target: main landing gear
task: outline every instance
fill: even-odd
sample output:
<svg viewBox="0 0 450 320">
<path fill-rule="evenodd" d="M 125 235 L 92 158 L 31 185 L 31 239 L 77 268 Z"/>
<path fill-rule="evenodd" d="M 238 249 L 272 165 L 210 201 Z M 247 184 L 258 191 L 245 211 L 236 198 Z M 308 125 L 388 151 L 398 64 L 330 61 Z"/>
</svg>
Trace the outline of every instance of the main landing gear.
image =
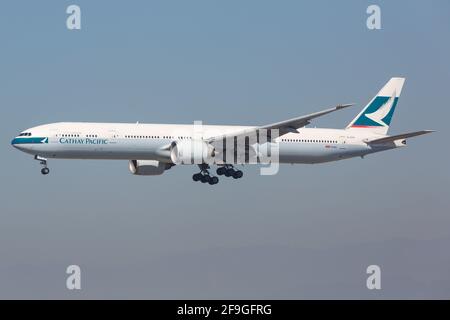
<svg viewBox="0 0 450 320">
<path fill-rule="evenodd" d="M 192 177 L 194 181 L 199 181 L 203 183 L 208 183 L 211 185 L 217 184 L 219 182 L 219 178 L 215 176 L 211 176 L 209 172 L 210 166 L 206 164 L 200 164 L 199 167 L 201 171 L 193 175 Z M 231 165 L 227 164 L 219 167 L 216 171 L 218 175 L 223 175 L 227 177 L 232 177 L 236 179 L 242 178 L 243 174 L 242 170 L 237 170 Z"/>
<path fill-rule="evenodd" d="M 223 166 L 218 168 L 216 171 L 218 175 L 223 175 L 227 177 L 232 177 L 235 179 L 237 179 L 242 178 L 243 174 L 244 173 L 240 170 L 235 170 L 233 166 L 231 165 L 225 165 Z"/>
<path fill-rule="evenodd" d="M 35 155 L 34 159 L 41 162 L 39 163 L 44 167 L 41 169 L 41 173 L 44 175 L 50 174 L 49 173 L 50 171 L 48 167 L 47 166 L 47 159 L 39 156 L 37 155 Z"/>
<path fill-rule="evenodd" d="M 203 183 L 209 183 L 210 185 L 214 185 L 218 183 L 219 181 L 218 177 L 214 176 L 211 176 L 208 170 L 210 168 L 209 165 L 205 164 L 200 164 L 199 167 L 201 171 L 198 173 L 193 175 L 193 177 L 192 177 L 194 181 L 200 181 Z"/>
</svg>

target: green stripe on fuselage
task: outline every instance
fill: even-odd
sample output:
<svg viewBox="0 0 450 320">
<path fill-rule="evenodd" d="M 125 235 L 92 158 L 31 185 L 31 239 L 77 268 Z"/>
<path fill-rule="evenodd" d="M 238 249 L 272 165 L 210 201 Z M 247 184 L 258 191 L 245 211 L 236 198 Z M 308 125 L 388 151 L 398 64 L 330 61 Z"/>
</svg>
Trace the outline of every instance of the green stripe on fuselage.
<svg viewBox="0 0 450 320">
<path fill-rule="evenodd" d="M 13 144 L 37 144 L 48 143 L 48 138 L 46 137 L 18 137 L 20 138 L 16 138 L 10 143 Z"/>
</svg>

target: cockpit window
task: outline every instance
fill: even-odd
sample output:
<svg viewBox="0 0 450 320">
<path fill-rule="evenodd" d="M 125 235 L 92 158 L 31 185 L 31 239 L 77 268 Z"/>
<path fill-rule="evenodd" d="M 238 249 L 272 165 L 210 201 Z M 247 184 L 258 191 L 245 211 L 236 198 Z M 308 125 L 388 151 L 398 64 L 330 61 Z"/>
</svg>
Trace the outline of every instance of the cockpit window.
<svg viewBox="0 0 450 320">
<path fill-rule="evenodd" d="M 20 133 L 19 136 L 31 136 L 31 133 L 27 132 L 23 133 Z"/>
</svg>

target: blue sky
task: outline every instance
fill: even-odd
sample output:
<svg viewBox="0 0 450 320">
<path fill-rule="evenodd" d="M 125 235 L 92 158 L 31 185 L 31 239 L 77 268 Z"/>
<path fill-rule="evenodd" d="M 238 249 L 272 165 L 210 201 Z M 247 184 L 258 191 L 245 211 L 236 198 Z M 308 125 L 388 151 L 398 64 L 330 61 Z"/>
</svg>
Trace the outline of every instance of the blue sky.
<svg viewBox="0 0 450 320">
<path fill-rule="evenodd" d="M 446 1 L 338 1 L 76 1 L 4 1 L 0 15 L 0 116 L 2 123 L 0 153 L 4 169 L 0 173 L 0 256 L 0 298 L 373 298 L 450 297 L 449 223 L 448 116 L 450 4 Z M 50 161 L 52 172 L 47 178 L 40 175 L 39 166 L 32 158 L 11 148 L 10 141 L 21 130 L 40 124 L 61 121 L 188 123 L 198 120 L 212 124 L 264 124 L 312 112 L 340 103 L 356 102 L 356 106 L 315 121 L 312 126 L 343 128 L 392 76 L 407 77 L 392 124 L 390 134 L 431 128 L 438 132 L 409 141 L 409 148 L 331 164 L 283 166 L 277 176 L 260 176 L 256 167 L 247 167 L 241 181 L 225 180 L 213 188 L 191 182 L 193 167 L 174 168 L 160 177 L 132 177 L 125 161 Z M 81 265 L 83 290 L 70 293 L 65 287 L 65 268 L 70 264 Z M 382 290 L 374 292 L 365 289 L 366 266 L 378 263 L 382 270 Z M 82 30 L 66 30 L 66 7 L 75 3 L 82 8 Z M 366 29 L 366 6 L 375 3 L 381 7 L 382 29 L 373 31 Z"/>
</svg>

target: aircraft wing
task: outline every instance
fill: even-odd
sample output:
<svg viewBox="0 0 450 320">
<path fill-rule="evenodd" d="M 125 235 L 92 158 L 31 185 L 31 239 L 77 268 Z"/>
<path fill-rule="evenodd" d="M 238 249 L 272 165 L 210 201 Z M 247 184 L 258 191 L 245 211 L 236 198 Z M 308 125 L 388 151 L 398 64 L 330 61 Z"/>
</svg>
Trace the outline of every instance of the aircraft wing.
<svg viewBox="0 0 450 320">
<path fill-rule="evenodd" d="M 297 129 L 301 128 L 309 124 L 311 120 L 335 111 L 343 109 L 351 106 L 354 104 L 344 104 L 342 105 L 338 105 L 332 108 L 327 109 L 307 115 L 294 118 L 270 124 L 239 131 L 235 132 L 225 135 L 213 137 L 205 140 L 208 142 L 213 142 L 221 139 L 242 136 L 248 135 L 254 133 L 259 130 L 263 129 L 267 130 L 272 129 L 279 129 L 279 136 L 283 135 L 290 132 L 298 132 Z"/>
<path fill-rule="evenodd" d="M 434 132 L 434 130 L 421 130 L 423 131 L 418 131 L 414 132 L 401 134 L 392 136 L 385 137 L 377 139 L 366 141 L 366 143 L 371 144 L 381 144 L 386 143 L 393 142 L 397 140 L 404 139 L 412 137 L 430 133 Z"/>
</svg>

